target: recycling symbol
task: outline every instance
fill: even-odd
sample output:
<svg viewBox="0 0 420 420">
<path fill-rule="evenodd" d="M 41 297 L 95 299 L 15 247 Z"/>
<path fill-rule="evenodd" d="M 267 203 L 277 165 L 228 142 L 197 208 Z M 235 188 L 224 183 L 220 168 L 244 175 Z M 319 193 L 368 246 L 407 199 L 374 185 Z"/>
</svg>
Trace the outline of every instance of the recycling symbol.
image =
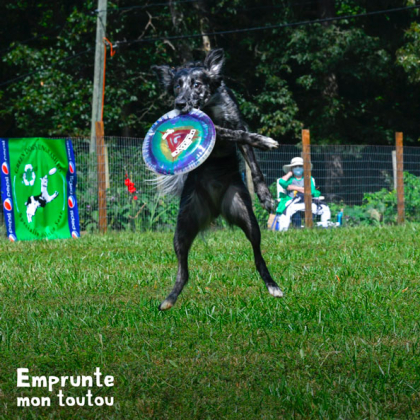
<svg viewBox="0 0 420 420">
<path fill-rule="evenodd" d="M 35 182 L 36 176 L 36 175 L 33 170 L 33 168 L 31 164 L 27 164 L 25 167 L 23 175 L 23 183 L 27 186 L 33 186 Z"/>
</svg>

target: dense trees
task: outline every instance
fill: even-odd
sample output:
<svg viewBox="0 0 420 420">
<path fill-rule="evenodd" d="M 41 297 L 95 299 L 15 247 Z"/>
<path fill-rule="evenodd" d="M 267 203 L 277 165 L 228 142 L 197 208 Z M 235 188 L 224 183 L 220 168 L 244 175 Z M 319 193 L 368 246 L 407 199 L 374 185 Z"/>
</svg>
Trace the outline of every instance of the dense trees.
<svg viewBox="0 0 420 420">
<path fill-rule="evenodd" d="M 155 119 L 169 109 L 170 100 L 161 93 L 149 69 L 152 64 L 169 63 L 175 65 L 183 60 L 202 59 L 208 47 L 224 47 L 227 57 L 226 82 L 235 91 L 246 119 L 251 128 L 275 137 L 284 143 L 296 143 L 302 127 L 311 128 L 313 143 L 345 143 L 392 144 L 394 130 L 404 131 L 406 143 L 416 144 L 420 136 L 418 126 L 420 83 L 420 28 L 417 9 L 314 24 L 175 40 L 171 36 L 204 33 L 316 20 L 337 16 L 353 15 L 415 5 L 413 0 L 223 0 L 167 0 L 168 6 L 128 0 L 108 2 L 107 36 L 113 42 L 122 41 L 115 56 L 107 61 L 107 82 L 104 118 L 106 134 L 142 137 Z M 17 0 L 6 0 L 0 19 L 0 45 L 2 64 L 0 70 L 0 136 L 89 135 L 90 126 L 97 1 L 90 0 L 69 2 Z M 150 36 L 159 40 L 145 42 Z M 127 8 L 136 4 L 143 7 Z"/>
</svg>

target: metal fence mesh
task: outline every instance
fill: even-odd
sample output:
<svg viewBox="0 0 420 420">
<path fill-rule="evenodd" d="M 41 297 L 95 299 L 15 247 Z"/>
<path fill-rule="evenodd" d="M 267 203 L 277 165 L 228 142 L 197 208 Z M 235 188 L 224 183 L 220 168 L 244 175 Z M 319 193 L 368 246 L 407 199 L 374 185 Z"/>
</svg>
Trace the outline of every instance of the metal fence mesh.
<svg viewBox="0 0 420 420">
<path fill-rule="evenodd" d="M 383 188 L 393 187 L 393 172 L 392 151 L 396 149 L 391 146 L 352 146 L 346 145 L 326 146 L 311 145 L 311 161 L 313 165 L 312 174 L 318 187 L 328 202 L 343 202 L 347 205 L 361 205 L 364 194 L 378 191 Z M 282 168 L 284 164 L 289 163 L 293 157 L 301 156 L 301 148 L 294 146 L 285 145 L 276 150 L 257 153 L 261 168 L 269 185 L 284 175 Z M 413 155 L 419 156 L 420 149 L 412 148 L 405 148 L 405 170 L 420 176 L 420 162 Z"/>
<path fill-rule="evenodd" d="M 171 228 L 175 225 L 177 210 L 178 200 L 172 197 L 159 197 L 153 183 L 154 173 L 147 169 L 142 158 L 142 139 L 137 138 L 105 137 L 104 159 L 105 157 L 104 175 L 106 186 L 106 208 L 108 229 L 117 230 L 155 230 Z M 89 153 L 89 139 L 78 138 L 72 140 L 76 158 L 76 165 L 78 177 L 77 196 L 79 208 L 79 215 L 82 231 L 94 231 L 98 229 L 99 213 L 102 209 L 98 201 L 97 160 L 97 153 Z M 131 193 L 128 188 L 127 179 L 134 184 Z"/>
<path fill-rule="evenodd" d="M 397 220 L 396 168 L 395 147 L 391 146 L 374 146 L 366 145 L 362 146 L 342 145 L 311 145 L 311 161 L 313 166 L 312 173 L 317 187 L 325 198 L 325 202 L 330 206 L 334 217 L 343 208 L 348 224 L 372 224 L 380 222 L 393 223 Z M 420 221 L 420 158 L 420 148 L 412 147 L 404 147 L 404 195 L 406 219 L 410 221 Z M 302 151 L 300 147 L 288 145 L 283 145 L 278 149 L 266 152 L 258 151 L 257 155 L 268 185 L 272 185 L 271 191 L 275 192 L 274 184 L 276 180 L 284 175 L 283 165 L 290 162 L 293 157 L 301 156 Z"/>
<path fill-rule="evenodd" d="M 345 207 L 345 213 L 352 214 L 358 206 L 366 205 L 366 209 L 359 209 L 368 220 L 373 210 L 367 206 L 366 194 L 375 193 L 384 189 L 382 202 L 383 206 L 377 205 L 374 221 L 393 222 L 396 215 L 396 197 L 394 206 L 394 171 L 392 153 L 395 148 L 390 146 L 311 145 L 312 175 L 327 204 L 331 206 L 334 214 L 334 209 Z M 154 174 L 146 168 L 142 156 L 142 138 L 105 137 L 104 157 L 105 161 L 104 174 L 106 182 L 106 208 L 108 230 L 153 230 L 174 229 L 178 208 L 178 199 L 171 197 L 162 198 L 157 195 L 155 185 L 147 180 L 154 179 Z M 100 208 L 98 200 L 97 159 L 96 153 L 89 153 L 89 138 L 72 138 L 78 179 L 77 190 L 81 231 L 93 232 L 98 230 Z M 274 194 L 276 180 L 284 175 L 282 167 L 294 157 L 301 156 L 301 148 L 289 145 L 283 145 L 277 150 L 266 152 L 256 152 L 263 173 L 269 186 Z M 420 220 L 420 215 L 417 209 L 420 205 L 415 199 L 420 191 L 420 181 L 417 188 L 416 177 L 420 177 L 420 148 L 412 147 L 404 147 L 404 172 L 412 175 L 405 187 L 405 202 L 409 220 Z M 135 185 L 129 193 L 126 183 L 126 177 Z M 3 215 L 1 210 L 0 222 L 5 233 Z M 261 213 L 260 220 L 263 224 L 267 214 Z"/>
</svg>

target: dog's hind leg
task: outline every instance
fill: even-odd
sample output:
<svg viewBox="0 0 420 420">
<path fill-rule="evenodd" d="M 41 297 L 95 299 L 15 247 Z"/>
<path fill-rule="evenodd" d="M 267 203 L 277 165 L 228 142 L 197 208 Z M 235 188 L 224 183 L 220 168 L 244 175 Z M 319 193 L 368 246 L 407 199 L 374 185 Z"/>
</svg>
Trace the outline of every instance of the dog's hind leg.
<svg viewBox="0 0 420 420">
<path fill-rule="evenodd" d="M 190 196 L 187 192 L 181 199 L 181 202 L 174 239 L 174 247 L 178 260 L 178 270 L 175 284 L 172 290 L 165 300 L 160 304 L 159 309 L 162 311 L 170 309 L 175 303 L 178 297 L 188 280 L 189 275 L 188 270 L 188 256 L 189 250 L 196 236 L 204 227 L 210 223 L 213 218 L 207 202 L 208 200 L 197 192 L 193 192 Z"/>
<path fill-rule="evenodd" d="M 283 293 L 271 276 L 269 272 L 261 252 L 261 235 L 258 223 L 252 209 L 252 204 L 251 199 L 247 190 L 239 176 L 235 183 L 231 184 L 224 195 L 221 206 L 221 212 L 224 218 L 231 224 L 239 226 L 244 232 L 251 244 L 253 249 L 255 263 L 256 267 L 264 282 L 270 294 L 276 297 L 282 297 Z"/>
<path fill-rule="evenodd" d="M 160 304 L 159 309 L 162 311 L 170 309 L 175 303 L 179 295 L 182 291 L 189 278 L 188 265 L 188 256 L 189 250 L 198 232 L 197 227 L 193 224 L 188 226 L 187 224 L 178 222 L 174 239 L 174 246 L 178 261 L 178 270 L 175 284 L 172 290 L 165 300 Z"/>
</svg>

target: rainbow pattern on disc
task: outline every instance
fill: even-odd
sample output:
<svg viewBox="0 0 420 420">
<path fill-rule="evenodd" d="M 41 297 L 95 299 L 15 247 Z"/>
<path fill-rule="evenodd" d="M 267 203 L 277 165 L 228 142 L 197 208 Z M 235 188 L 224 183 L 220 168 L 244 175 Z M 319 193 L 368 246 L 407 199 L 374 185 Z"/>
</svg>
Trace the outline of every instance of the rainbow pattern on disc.
<svg viewBox="0 0 420 420">
<path fill-rule="evenodd" d="M 163 116 L 153 124 L 146 136 L 143 145 L 143 157 L 146 164 L 150 169 L 160 174 L 169 175 L 181 174 L 192 171 L 204 162 L 208 157 L 212 151 L 215 144 L 216 134 L 214 125 L 210 118 L 204 113 L 197 109 L 193 109 L 189 114 L 181 114 L 179 110 L 173 110 Z"/>
</svg>

